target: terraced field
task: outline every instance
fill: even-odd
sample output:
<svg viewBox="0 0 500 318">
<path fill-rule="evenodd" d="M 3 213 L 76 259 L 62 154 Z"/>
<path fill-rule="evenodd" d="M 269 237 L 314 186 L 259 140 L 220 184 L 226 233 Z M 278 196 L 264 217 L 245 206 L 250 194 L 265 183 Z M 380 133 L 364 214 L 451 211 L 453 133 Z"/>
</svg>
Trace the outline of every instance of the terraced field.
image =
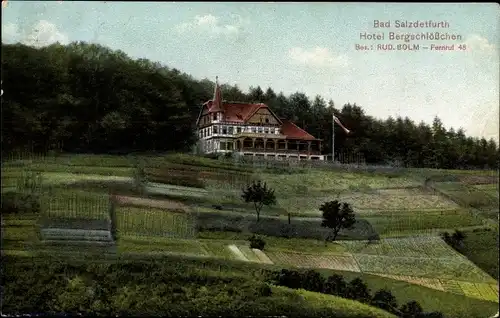
<svg viewBox="0 0 500 318">
<path fill-rule="evenodd" d="M 300 253 L 282 252 L 268 252 L 266 253 L 275 264 L 290 265 L 298 267 L 309 268 L 321 268 L 355 272 L 360 272 L 360 269 L 357 264 L 355 259 L 349 255 L 324 255 Z"/>
<path fill-rule="evenodd" d="M 471 262 L 464 258 L 457 257 L 447 258 L 402 257 L 386 256 L 379 256 L 363 254 L 354 254 L 354 257 L 363 272 L 376 273 L 390 273 L 396 275 L 409 275 L 423 277 L 449 279 L 454 279 L 473 282 L 493 282 L 494 280 Z"/>
<path fill-rule="evenodd" d="M 418 257 L 441 258 L 446 258 L 461 257 L 458 253 L 446 244 L 441 238 L 434 236 L 423 236 L 421 237 L 391 238 L 384 239 L 377 242 L 369 243 L 366 241 L 342 241 L 338 243 L 345 247 L 353 254 L 362 254 L 382 256 L 407 257 Z"/>
</svg>

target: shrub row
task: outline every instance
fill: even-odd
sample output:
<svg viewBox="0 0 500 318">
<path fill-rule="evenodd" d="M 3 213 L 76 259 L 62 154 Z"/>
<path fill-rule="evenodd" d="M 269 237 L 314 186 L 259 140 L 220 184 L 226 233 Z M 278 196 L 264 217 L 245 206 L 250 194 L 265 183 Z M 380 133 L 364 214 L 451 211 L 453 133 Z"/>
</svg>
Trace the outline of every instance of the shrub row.
<svg viewBox="0 0 500 318">
<path fill-rule="evenodd" d="M 14 192 L 2 192 L 1 197 L 1 211 L 2 215 L 5 214 L 37 214 L 41 212 L 41 208 L 40 199 L 39 195 L 35 194 L 28 193 Z"/>
<path fill-rule="evenodd" d="M 328 294 L 355 300 L 375 306 L 390 312 L 401 317 L 415 318 L 428 317 L 438 318 L 443 317 L 443 313 L 437 312 L 425 313 L 419 303 L 415 301 L 411 301 L 399 307 L 395 298 L 389 290 L 385 289 L 380 289 L 372 295 L 369 289 L 362 279 L 356 278 L 349 282 L 345 281 L 343 276 L 336 274 L 332 275 L 326 279 L 319 273 L 314 270 L 306 270 L 300 271 L 283 269 L 280 271 L 273 272 L 268 276 L 268 281 L 275 284 L 295 289 L 301 289 Z"/>
</svg>

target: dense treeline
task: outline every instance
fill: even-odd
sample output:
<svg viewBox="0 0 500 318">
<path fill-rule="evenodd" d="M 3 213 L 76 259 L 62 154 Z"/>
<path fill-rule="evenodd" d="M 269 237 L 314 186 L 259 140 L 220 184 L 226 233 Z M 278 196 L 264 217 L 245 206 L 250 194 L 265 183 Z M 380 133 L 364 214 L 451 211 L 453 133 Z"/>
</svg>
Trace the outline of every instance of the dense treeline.
<svg viewBox="0 0 500 318">
<path fill-rule="evenodd" d="M 124 53 L 93 44 L 73 43 L 66 46 L 56 44 L 38 49 L 19 44 L 11 45 L 2 44 L 2 76 L 4 93 L 2 97 L 2 144 L 4 152 L 22 149 L 39 152 L 50 150 L 77 152 L 181 151 L 191 149 L 195 141 L 194 126 L 201 104 L 212 97 L 214 83 L 209 80 L 197 80 L 179 71 L 144 59 L 132 60 Z M 340 108 L 318 96 L 311 100 L 305 94 L 298 92 L 289 96 L 274 92 L 271 88 L 251 87 L 247 95 L 236 86 L 223 85 L 223 97 L 228 100 L 265 102 L 280 116 L 291 119 L 317 137 L 324 139 L 324 153 L 331 153 L 331 114 L 334 110 L 353 134 L 347 136 L 336 126 L 335 143 L 339 157 L 346 153 L 353 157 L 363 157 L 367 163 L 394 164 L 415 167 L 454 168 L 498 168 L 499 149 L 495 142 L 465 136 L 463 130 L 446 129 L 437 117 L 431 125 L 414 122 L 407 118 L 376 119 L 366 115 L 360 106 L 348 104 Z"/>
</svg>

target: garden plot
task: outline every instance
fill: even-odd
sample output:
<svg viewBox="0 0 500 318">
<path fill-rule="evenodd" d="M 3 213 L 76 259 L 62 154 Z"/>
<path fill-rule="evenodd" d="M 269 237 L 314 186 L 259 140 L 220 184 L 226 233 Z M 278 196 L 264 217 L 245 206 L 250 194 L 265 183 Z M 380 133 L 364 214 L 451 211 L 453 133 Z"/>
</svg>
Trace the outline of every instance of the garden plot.
<svg viewBox="0 0 500 318">
<path fill-rule="evenodd" d="M 497 184 L 485 184 L 481 185 L 475 185 L 474 188 L 480 191 L 486 192 L 486 193 L 494 198 L 499 199 L 499 185 Z"/>
<path fill-rule="evenodd" d="M 228 245 L 229 250 L 233 253 L 236 259 L 243 261 L 248 262 L 249 260 L 239 249 L 236 245 Z"/>
<path fill-rule="evenodd" d="M 243 245 L 239 245 L 238 247 L 239 249 L 249 261 L 254 262 L 260 263 L 260 259 L 259 258 L 249 246 Z"/>
<path fill-rule="evenodd" d="M 464 292 L 465 296 L 478 299 L 483 299 L 485 300 L 498 302 L 499 300 L 498 291 L 491 287 L 496 285 L 480 283 L 473 283 L 469 282 L 457 281 L 458 284 Z"/>
<path fill-rule="evenodd" d="M 189 214 L 167 211 L 163 209 L 147 208 L 141 208 L 126 206 L 117 207 L 116 213 L 117 223 L 117 230 L 120 235 L 126 234 L 137 235 L 152 235 L 175 238 L 191 238 L 195 236 L 195 219 Z"/>
<path fill-rule="evenodd" d="M 203 189 L 191 187 L 187 187 L 158 183 L 149 182 L 146 187 L 146 191 L 151 194 L 157 194 L 177 196 L 187 197 L 202 198 L 208 196 L 208 191 Z"/>
<path fill-rule="evenodd" d="M 399 236 L 417 232 L 421 234 L 434 235 L 441 230 L 446 230 L 466 227 L 479 226 L 483 226 L 483 219 L 475 215 L 465 212 L 456 213 L 456 211 L 449 214 L 429 214 L 416 212 L 413 214 L 401 214 L 393 213 L 389 215 L 385 214 L 379 215 L 374 214 L 370 216 L 365 216 L 364 219 L 370 223 L 373 228 L 379 235 L 388 236 Z"/>
<path fill-rule="evenodd" d="M 363 254 L 353 254 L 362 271 L 375 274 L 381 273 L 407 276 L 405 275 L 433 278 L 437 278 L 451 280 L 458 280 L 476 282 L 493 282 L 495 280 L 464 257 L 435 258 L 403 257 L 398 257 L 378 256 Z"/>
<path fill-rule="evenodd" d="M 190 211 L 189 207 L 179 202 L 171 200 L 158 200 L 145 198 L 122 196 L 114 196 L 118 204 L 122 205 L 143 206 L 152 208 L 167 209 L 173 211 L 188 212 Z"/>
<path fill-rule="evenodd" d="M 393 187 L 398 188 L 417 186 L 421 185 L 420 182 L 407 177 L 399 176 L 393 176 L 375 175 L 363 173 L 352 173 L 318 170 L 311 169 L 307 173 L 285 174 L 268 174 L 264 173 L 260 176 L 262 180 L 266 180 L 269 186 L 276 189 L 277 193 L 284 194 L 297 193 L 298 188 L 297 185 L 301 185 L 309 191 L 336 190 L 346 190 L 356 188 L 369 188 L 376 189 Z"/>
<path fill-rule="evenodd" d="M 270 264 L 274 264 L 268 256 L 262 251 L 258 249 L 252 249 L 255 254 L 256 254 L 259 259 L 261 263 Z"/>
<path fill-rule="evenodd" d="M 132 177 L 118 176 L 111 175 L 89 174 L 70 173 L 62 172 L 43 172 L 42 175 L 44 184 L 68 184 L 77 182 L 82 181 L 120 181 L 127 182 L 132 181 Z"/>
<path fill-rule="evenodd" d="M 350 202 L 355 209 L 366 210 L 386 210 L 411 209 L 415 210 L 436 209 L 453 209 L 458 207 L 458 205 L 452 201 L 438 195 L 431 195 L 415 189 L 385 189 L 379 190 L 377 194 L 354 193 L 352 194 L 341 194 L 340 197 L 341 201 Z"/>
<path fill-rule="evenodd" d="M 360 272 L 360 270 L 356 263 L 355 259 L 351 256 L 345 255 L 339 256 L 335 255 L 320 255 L 273 251 L 274 252 L 267 252 L 267 254 L 273 263 L 278 264 L 289 265 L 306 268 L 321 268 L 356 272 Z"/>
<path fill-rule="evenodd" d="M 213 257 L 220 258 L 227 260 L 232 260 L 236 259 L 232 251 L 228 248 L 227 243 L 228 242 L 222 241 L 213 241 L 201 240 L 203 241 L 198 241 L 202 247 L 207 253 L 207 255 L 209 255 Z"/>
<path fill-rule="evenodd" d="M 417 237 L 395 238 L 386 238 L 376 242 L 360 241 L 339 241 L 338 243 L 347 248 L 349 252 L 359 254 L 364 254 L 384 256 L 394 256 L 399 257 L 403 256 L 412 257 L 455 257 L 459 256 L 457 252 L 447 245 L 440 237 L 434 236 L 421 236 Z"/>
<path fill-rule="evenodd" d="M 183 240 L 153 236 L 121 235 L 117 243 L 119 253 L 169 253 L 193 255 L 208 256 L 209 254 L 199 242 L 192 240 Z"/>
<path fill-rule="evenodd" d="M 444 287 L 442 285 L 440 280 L 435 278 L 428 278 L 412 276 L 397 275 L 385 274 L 379 273 L 381 274 L 377 274 L 378 276 L 390 278 L 395 280 L 404 281 L 409 283 L 418 285 L 426 287 L 437 290 L 444 291 Z"/>
<path fill-rule="evenodd" d="M 71 218 L 94 219 L 106 219 L 109 214 L 109 196 L 105 194 L 74 190 L 54 189 L 42 194 L 41 203 L 44 216 L 51 218 Z"/>
<path fill-rule="evenodd" d="M 454 280 L 441 280 L 443 286 L 446 292 L 452 293 L 460 295 L 465 295 L 464 291 L 462 289 L 458 283 Z"/>
<path fill-rule="evenodd" d="M 368 193 L 344 191 L 331 191 L 330 195 L 325 191 L 313 193 L 309 195 L 299 194 L 296 196 L 289 195 L 278 197 L 278 204 L 284 209 L 297 215 L 308 215 L 321 216 L 319 209 L 320 205 L 328 201 L 337 200 L 350 203 L 357 213 L 376 213 L 379 211 L 392 211 L 406 213 L 413 210 L 418 211 L 431 211 L 454 210 L 459 207 L 456 203 L 441 196 L 437 195 L 426 194 L 422 191 L 417 189 L 384 189 L 382 190 L 377 190 L 376 193 Z"/>
</svg>

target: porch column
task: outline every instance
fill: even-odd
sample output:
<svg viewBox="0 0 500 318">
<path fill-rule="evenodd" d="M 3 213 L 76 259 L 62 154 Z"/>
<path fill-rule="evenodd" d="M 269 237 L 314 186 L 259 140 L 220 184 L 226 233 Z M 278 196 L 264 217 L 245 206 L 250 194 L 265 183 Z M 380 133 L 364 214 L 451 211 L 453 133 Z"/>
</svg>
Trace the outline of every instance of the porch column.
<svg viewBox="0 0 500 318">
<path fill-rule="evenodd" d="M 278 147 L 278 140 L 276 139 L 274 139 L 274 147 L 275 153 L 277 151 Z"/>
<path fill-rule="evenodd" d="M 267 138 L 263 138 L 264 146 L 263 144 L 264 148 L 263 146 L 264 152 L 265 152 L 267 148 Z"/>
<path fill-rule="evenodd" d="M 285 140 L 285 150 L 288 150 L 288 140 Z"/>
<path fill-rule="evenodd" d="M 255 147 L 255 142 L 256 138 L 252 138 L 252 149 L 256 148 Z"/>
<path fill-rule="evenodd" d="M 308 155 L 312 154 L 311 153 L 311 141 L 308 141 Z"/>
</svg>

